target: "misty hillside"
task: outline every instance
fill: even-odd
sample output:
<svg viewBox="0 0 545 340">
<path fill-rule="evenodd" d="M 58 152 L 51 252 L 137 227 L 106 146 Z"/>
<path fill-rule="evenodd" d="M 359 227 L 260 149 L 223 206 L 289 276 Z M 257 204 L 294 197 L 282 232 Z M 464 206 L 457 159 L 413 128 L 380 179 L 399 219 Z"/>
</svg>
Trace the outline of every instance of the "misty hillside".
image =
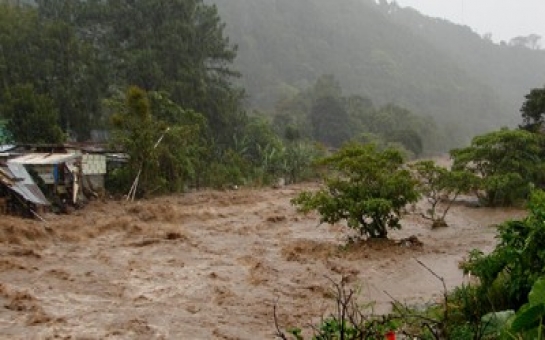
<svg viewBox="0 0 545 340">
<path fill-rule="evenodd" d="M 464 70 L 477 77 L 486 84 L 490 84 L 499 95 L 506 99 L 508 104 L 513 105 L 512 110 L 517 112 L 521 105 L 522 96 L 528 93 L 531 88 L 540 87 L 545 84 L 545 50 L 532 50 L 527 48 L 508 46 L 502 41 L 500 46 L 490 41 L 482 38 L 467 27 L 456 25 L 440 19 L 425 17 L 415 10 L 409 9 L 400 10 L 390 11 L 390 17 L 396 22 L 408 27 L 420 37 L 430 42 L 457 60 Z"/>
<path fill-rule="evenodd" d="M 383 2 L 379 5 L 371 0 L 345 0 L 341 1 L 319 0 L 215 0 L 220 16 L 227 24 L 226 33 L 239 48 L 235 66 L 243 75 L 241 82 L 247 91 L 249 104 L 253 107 L 270 110 L 279 100 L 287 98 L 312 85 L 320 75 L 332 74 L 338 79 L 345 93 L 368 96 L 377 106 L 394 103 L 408 108 L 417 114 L 432 116 L 439 123 L 455 133 L 462 141 L 475 134 L 501 126 L 517 124 L 521 119 L 518 110 L 528 90 L 545 84 L 545 52 L 513 47 L 495 45 L 474 33 L 468 28 L 452 24 L 446 21 L 426 17 L 411 9 L 403 9 Z"/>
</svg>

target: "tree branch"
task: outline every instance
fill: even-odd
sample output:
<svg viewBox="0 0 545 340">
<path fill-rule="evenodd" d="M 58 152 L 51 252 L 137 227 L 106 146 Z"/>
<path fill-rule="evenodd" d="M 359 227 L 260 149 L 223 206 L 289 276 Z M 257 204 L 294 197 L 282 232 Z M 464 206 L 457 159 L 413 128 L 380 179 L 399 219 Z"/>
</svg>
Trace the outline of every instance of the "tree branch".
<svg viewBox="0 0 545 340">
<path fill-rule="evenodd" d="M 279 298 L 278 297 L 275 301 L 273 308 L 273 314 L 275 327 L 276 331 L 275 336 L 276 337 L 283 340 L 288 340 L 287 336 L 285 334 L 280 328 L 278 320 L 277 309 L 278 302 Z"/>
</svg>

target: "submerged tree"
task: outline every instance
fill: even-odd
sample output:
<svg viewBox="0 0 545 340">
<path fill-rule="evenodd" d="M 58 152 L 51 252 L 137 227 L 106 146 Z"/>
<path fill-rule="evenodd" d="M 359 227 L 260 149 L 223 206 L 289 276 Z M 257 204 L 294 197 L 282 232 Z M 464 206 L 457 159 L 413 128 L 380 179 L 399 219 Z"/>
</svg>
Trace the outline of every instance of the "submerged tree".
<svg viewBox="0 0 545 340">
<path fill-rule="evenodd" d="M 423 217 L 432 221 L 432 228 L 447 226 L 445 219 L 448 212 L 460 194 L 469 192 L 473 188 L 476 178 L 470 173 L 466 171 L 452 171 L 436 164 L 430 160 L 422 160 L 411 165 L 412 168 L 418 181 L 418 189 L 425 198 L 429 206 L 425 213 L 421 213 Z"/>
<path fill-rule="evenodd" d="M 322 217 L 319 221 L 333 224 L 343 220 L 347 221 L 349 227 L 358 231 L 360 237 L 375 238 L 387 238 L 389 228 L 399 229 L 402 211 L 406 204 L 415 202 L 419 196 L 416 190 L 416 182 L 412 177 L 409 171 L 403 167 L 403 158 L 401 152 L 395 149 L 387 149 L 381 152 L 372 144 L 367 145 L 349 144 L 333 155 L 322 159 L 319 164 L 329 167 L 331 172 L 325 181 L 325 187 L 317 192 L 304 192 L 291 201 L 302 212 L 318 211 Z"/>
</svg>

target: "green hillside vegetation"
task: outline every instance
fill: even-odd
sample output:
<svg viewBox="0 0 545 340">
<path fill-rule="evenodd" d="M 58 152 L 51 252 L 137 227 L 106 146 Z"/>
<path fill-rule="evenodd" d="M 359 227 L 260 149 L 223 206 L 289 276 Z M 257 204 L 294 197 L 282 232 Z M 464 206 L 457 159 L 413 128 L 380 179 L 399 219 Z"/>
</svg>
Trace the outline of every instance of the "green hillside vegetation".
<svg viewBox="0 0 545 340">
<path fill-rule="evenodd" d="M 247 90 L 249 105 L 273 111 L 277 102 L 293 96 L 312 85 L 323 74 L 335 75 L 346 94 L 368 97 L 378 106 L 393 104 L 406 108 L 417 115 L 433 117 L 441 128 L 449 147 L 465 144 L 476 134 L 503 126 L 512 126 L 518 123 L 520 100 L 532 87 L 541 86 L 545 75 L 545 51 L 537 51 L 524 48 L 495 45 L 464 27 L 423 16 L 410 9 L 401 9 L 396 4 L 389 5 L 385 2 L 351 0 L 340 2 L 320 0 L 291 1 L 287 0 L 265 1 L 232 0 L 216 2 L 220 14 L 227 24 L 226 31 L 239 48 L 235 65 L 242 74 L 241 83 Z M 446 149 L 442 144 L 431 149 Z"/>
</svg>

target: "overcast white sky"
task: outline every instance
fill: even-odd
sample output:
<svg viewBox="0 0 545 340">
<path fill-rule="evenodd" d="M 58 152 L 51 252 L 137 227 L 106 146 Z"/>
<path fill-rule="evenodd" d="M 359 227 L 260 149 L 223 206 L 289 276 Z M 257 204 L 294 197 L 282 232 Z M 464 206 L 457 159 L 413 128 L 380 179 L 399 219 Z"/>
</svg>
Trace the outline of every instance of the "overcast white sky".
<svg viewBox="0 0 545 340">
<path fill-rule="evenodd" d="M 458 24 L 470 26 L 473 30 L 481 35 L 491 32 L 493 40 L 497 42 L 501 40 L 507 41 L 516 36 L 525 36 L 535 33 L 542 37 L 542 47 L 545 42 L 545 0 L 395 0 L 402 7 L 411 6 L 426 15 L 434 17 L 441 17 Z"/>
</svg>

